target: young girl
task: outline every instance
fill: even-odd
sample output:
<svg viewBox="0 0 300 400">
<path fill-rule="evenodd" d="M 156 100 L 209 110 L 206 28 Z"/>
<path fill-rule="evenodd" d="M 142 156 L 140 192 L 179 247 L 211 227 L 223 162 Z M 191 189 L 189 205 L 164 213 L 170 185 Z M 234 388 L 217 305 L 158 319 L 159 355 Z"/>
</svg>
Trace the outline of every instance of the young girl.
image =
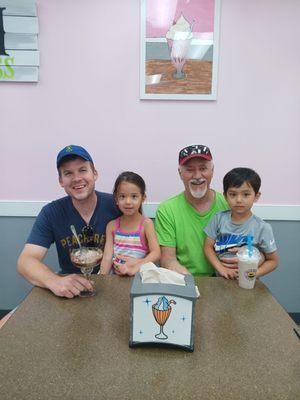
<svg viewBox="0 0 300 400">
<path fill-rule="evenodd" d="M 152 220 L 142 215 L 142 204 L 146 198 L 145 189 L 145 183 L 142 177 L 133 172 L 124 172 L 118 176 L 115 183 L 113 193 L 116 203 L 122 214 L 122 216 L 108 223 L 106 230 L 106 242 L 101 267 L 101 274 L 107 274 L 112 270 L 119 275 L 133 275 L 140 270 L 141 265 L 150 262 L 157 262 L 160 258 L 160 248 L 156 236 Z"/>
</svg>

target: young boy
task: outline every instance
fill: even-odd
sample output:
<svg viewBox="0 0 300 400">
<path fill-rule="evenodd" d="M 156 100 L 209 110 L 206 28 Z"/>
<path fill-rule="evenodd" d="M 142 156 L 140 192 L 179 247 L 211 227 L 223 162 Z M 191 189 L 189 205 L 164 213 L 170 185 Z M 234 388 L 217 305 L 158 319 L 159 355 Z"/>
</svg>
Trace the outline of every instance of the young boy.
<svg viewBox="0 0 300 400">
<path fill-rule="evenodd" d="M 225 175 L 223 179 L 223 190 L 230 209 L 216 214 L 204 230 L 207 235 L 204 247 L 204 251 L 207 258 L 220 275 L 227 279 L 235 279 L 238 274 L 237 270 L 224 267 L 218 257 L 235 256 L 230 250 L 247 244 L 247 236 L 251 234 L 253 246 L 257 247 L 264 255 L 265 259 L 259 267 L 256 276 L 260 277 L 274 270 L 278 264 L 278 256 L 275 242 L 271 226 L 260 218 L 252 214 L 251 209 L 253 205 L 260 197 L 260 191 L 261 179 L 257 173 L 251 169 L 247 168 L 234 168 Z"/>
</svg>

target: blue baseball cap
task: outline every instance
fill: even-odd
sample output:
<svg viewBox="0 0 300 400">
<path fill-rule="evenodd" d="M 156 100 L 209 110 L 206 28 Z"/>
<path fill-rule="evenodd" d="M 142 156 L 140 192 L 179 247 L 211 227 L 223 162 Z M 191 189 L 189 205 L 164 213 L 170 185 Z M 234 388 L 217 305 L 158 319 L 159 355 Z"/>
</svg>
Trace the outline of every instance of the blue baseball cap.
<svg viewBox="0 0 300 400">
<path fill-rule="evenodd" d="M 56 164 L 58 169 L 64 157 L 71 156 L 73 155 L 78 156 L 87 161 L 89 161 L 93 163 L 92 157 L 90 155 L 83 147 L 75 145 L 69 145 L 65 147 L 58 153 Z"/>
</svg>

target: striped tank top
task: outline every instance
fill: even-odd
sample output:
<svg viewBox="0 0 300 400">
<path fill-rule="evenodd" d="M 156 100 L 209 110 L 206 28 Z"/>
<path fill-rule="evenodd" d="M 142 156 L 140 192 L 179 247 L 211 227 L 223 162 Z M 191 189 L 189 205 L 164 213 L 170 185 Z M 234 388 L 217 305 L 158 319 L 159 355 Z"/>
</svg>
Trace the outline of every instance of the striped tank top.
<svg viewBox="0 0 300 400">
<path fill-rule="evenodd" d="M 116 219 L 116 227 L 113 232 L 114 238 L 114 256 L 120 255 L 124 255 L 140 259 L 145 257 L 148 254 L 149 250 L 144 240 L 142 233 L 141 233 L 145 219 L 143 216 L 136 232 L 126 232 L 121 229 L 120 224 L 120 217 Z"/>
</svg>

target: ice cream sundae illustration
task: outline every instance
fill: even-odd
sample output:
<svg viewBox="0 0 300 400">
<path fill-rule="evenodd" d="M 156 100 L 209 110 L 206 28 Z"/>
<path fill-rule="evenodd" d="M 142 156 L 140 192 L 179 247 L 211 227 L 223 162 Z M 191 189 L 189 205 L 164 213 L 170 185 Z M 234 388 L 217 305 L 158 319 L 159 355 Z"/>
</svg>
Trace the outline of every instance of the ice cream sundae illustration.
<svg viewBox="0 0 300 400">
<path fill-rule="evenodd" d="M 173 75 L 174 79 L 181 79 L 185 77 L 185 73 L 182 71 L 185 63 L 188 50 L 193 36 L 192 29 L 192 24 L 189 23 L 182 14 L 177 21 L 171 26 L 169 30 L 166 34 L 166 37 L 171 56 L 171 61 L 176 70 L 176 71 Z"/>
<path fill-rule="evenodd" d="M 156 321 L 160 327 L 160 332 L 154 336 L 158 339 L 164 340 L 168 339 L 168 336 L 164 333 L 163 328 L 171 313 L 172 309 L 173 308 L 169 305 L 171 304 L 175 304 L 177 303 L 173 300 L 168 300 L 165 296 L 161 296 L 153 306 L 152 304 L 152 312 L 154 317 Z"/>
</svg>

